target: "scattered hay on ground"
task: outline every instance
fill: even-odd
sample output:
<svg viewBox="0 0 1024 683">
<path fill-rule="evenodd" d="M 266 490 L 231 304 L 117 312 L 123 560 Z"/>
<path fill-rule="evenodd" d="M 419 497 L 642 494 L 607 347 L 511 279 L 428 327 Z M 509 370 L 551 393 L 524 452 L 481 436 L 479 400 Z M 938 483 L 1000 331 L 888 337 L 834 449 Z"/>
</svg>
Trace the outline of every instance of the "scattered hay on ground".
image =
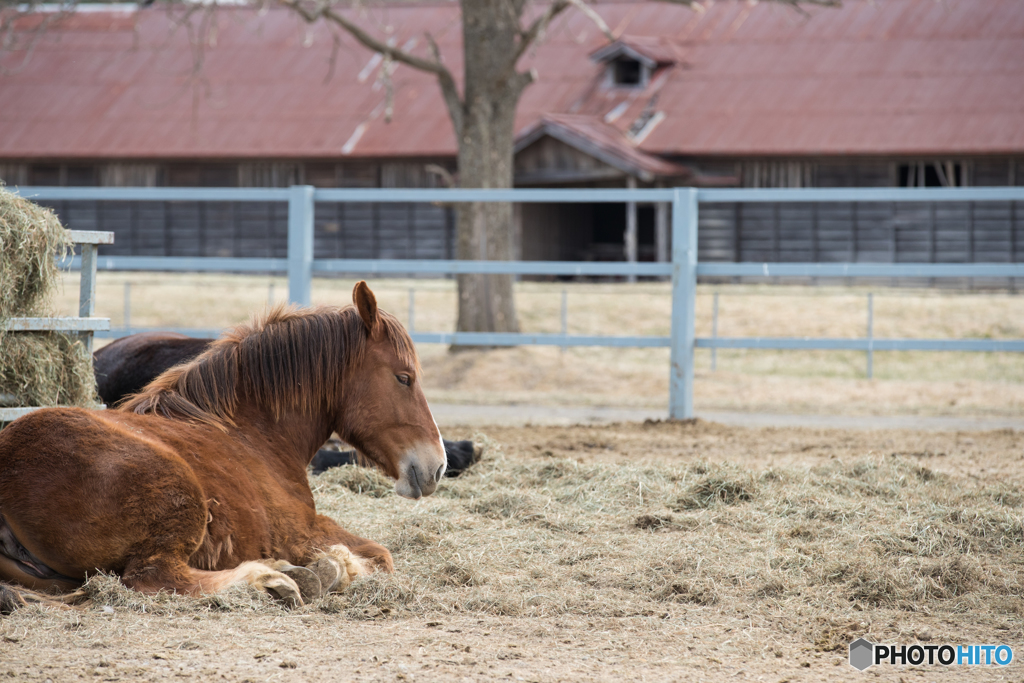
<svg viewBox="0 0 1024 683">
<path fill-rule="evenodd" d="M 395 484 L 385 475 L 376 469 L 354 465 L 346 465 L 340 467 L 330 468 L 315 482 L 318 488 L 326 492 L 342 488 L 357 494 L 380 498 L 392 493 Z"/>
<path fill-rule="evenodd" d="M 169 615 L 178 614 L 200 614 L 214 612 L 238 612 L 287 613 L 286 608 L 276 602 L 265 592 L 244 584 L 236 585 L 215 594 L 196 597 L 177 594 L 166 590 L 155 594 L 144 594 L 126 587 L 117 576 L 102 573 L 90 577 L 81 589 L 87 609 L 97 609 L 101 611 L 124 610 L 143 613 Z"/>
<path fill-rule="evenodd" d="M 718 504 L 729 505 L 752 501 L 756 492 L 756 482 L 749 474 L 725 471 L 719 466 L 688 488 L 676 501 L 673 505 L 674 509 L 681 510 L 706 509 Z M 701 473 L 705 468 L 699 465 Z"/>
<path fill-rule="evenodd" d="M 393 548 L 399 578 L 373 578 L 373 592 L 430 587 L 418 597 L 377 599 L 359 609 L 385 605 L 397 616 L 463 612 L 493 615 L 606 617 L 662 611 L 666 602 L 703 608 L 728 604 L 765 612 L 805 608 L 835 615 L 869 608 L 956 613 L 984 607 L 999 613 L 1016 613 L 1012 597 L 1024 578 L 1021 524 L 1010 481 L 997 488 L 968 478 L 937 472 L 905 457 L 866 455 L 810 467 L 774 466 L 751 472 L 735 464 L 701 460 L 678 466 L 629 465 L 582 462 L 526 452 L 506 453 L 495 443 L 487 459 L 412 508 L 379 495 L 377 488 L 319 486 L 319 506 L 361 523 L 361 533 Z"/>
</svg>

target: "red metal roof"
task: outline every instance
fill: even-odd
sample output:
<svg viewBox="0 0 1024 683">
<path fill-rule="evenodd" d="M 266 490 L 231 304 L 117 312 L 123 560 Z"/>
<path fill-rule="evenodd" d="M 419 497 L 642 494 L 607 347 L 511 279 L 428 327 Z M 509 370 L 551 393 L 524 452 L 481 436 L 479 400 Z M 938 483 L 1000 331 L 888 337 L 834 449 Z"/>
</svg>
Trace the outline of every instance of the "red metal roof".
<svg viewBox="0 0 1024 683">
<path fill-rule="evenodd" d="M 685 155 L 945 154 L 1024 153 L 1024 3 L 1019 0 L 846 0 L 842 9 L 814 9 L 808 19 L 781 5 L 707 0 L 705 13 L 661 2 L 597 2 L 592 5 L 616 34 L 637 44 L 647 41 L 670 50 L 680 61 L 659 68 L 643 92 L 602 85 L 602 67 L 588 58 L 608 41 L 586 17 L 570 9 L 522 66 L 536 66 L 540 80 L 525 90 L 518 112 L 517 130 L 525 130 L 546 115 L 588 116 L 616 128 L 646 153 Z M 394 119 L 385 122 L 385 89 L 376 81 L 381 68 L 371 53 L 343 33 L 331 75 L 332 31 L 323 23 L 309 28 L 285 10 L 220 9 L 214 34 L 206 37 L 202 69 L 196 77 L 186 33 L 160 8 L 79 12 L 42 37 L 24 68 L 0 74 L 0 158 L 297 158 L 453 156 L 456 144 L 434 78 L 403 65 L 394 70 Z M 433 34 L 451 71 L 461 79 L 461 35 L 457 6 L 447 3 L 364 7 L 358 16 L 362 24 L 427 57 L 424 33 Z M 641 115 L 659 119 L 633 139 L 627 134 Z M 7 68 L 20 61 L 21 54 L 9 52 L 0 61 Z"/>
</svg>

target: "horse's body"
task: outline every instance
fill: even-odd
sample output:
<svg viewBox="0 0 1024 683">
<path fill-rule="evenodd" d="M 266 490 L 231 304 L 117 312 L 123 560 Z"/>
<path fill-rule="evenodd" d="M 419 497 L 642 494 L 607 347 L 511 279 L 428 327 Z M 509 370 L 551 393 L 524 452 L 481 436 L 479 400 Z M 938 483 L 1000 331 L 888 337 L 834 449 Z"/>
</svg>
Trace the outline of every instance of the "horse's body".
<svg viewBox="0 0 1024 683">
<path fill-rule="evenodd" d="M 209 339 L 199 339 L 172 332 L 145 332 L 127 336 L 116 340 L 93 353 L 93 363 L 99 397 L 111 408 L 129 395 L 138 393 L 158 375 L 175 365 L 192 360 L 206 350 L 213 341 Z"/>
<path fill-rule="evenodd" d="M 361 282 L 354 292 L 357 309 L 274 310 L 265 321 L 234 330 L 189 364 L 170 369 L 116 412 L 55 407 L 30 413 L 0 432 L 0 578 L 38 589 L 73 587 L 98 570 L 119 574 L 127 586 L 147 592 L 169 589 L 187 593 L 212 592 L 243 579 L 293 603 L 300 603 L 299 566 L 326 563 L 338 569 L 334 580 L 318 582 L 343 589 L 355 576 L 375 569 L 392 570 L 392 558 L 384 547 L 349 533 L 316 511 L 305 471 L 311 457 L 334 430 L 397 480 L 396 493 L 413 498 L 432 493 L 444 470 L 444 451 L 416 377 L 419 369 L 411 340 L 394 318 L 378 311 L 371 291 Z"/>
<path fill-rule="evenodd" d="M 173 366 L 190 361 L 206 350 L 213 340 L 188 337 L 180 333 L 156 331 L 139 333 L 120 338 L 94 352 L 93 359 L 98 394 L 107 406 L 116 406 L 133 394 L 139 393 L 160 374 Z M 319 474 L 329 468 L 344 465 L 373 466 L 365 457 L 355 451 L 334 447 L 330 442 L 321 448 L 311 462 L 313 474 Z M 442 438 L 447 461 L 446 476 L 455 477 L 479 460 L 481 451 L 472 441 L 450 441 Z"/>
</svg>

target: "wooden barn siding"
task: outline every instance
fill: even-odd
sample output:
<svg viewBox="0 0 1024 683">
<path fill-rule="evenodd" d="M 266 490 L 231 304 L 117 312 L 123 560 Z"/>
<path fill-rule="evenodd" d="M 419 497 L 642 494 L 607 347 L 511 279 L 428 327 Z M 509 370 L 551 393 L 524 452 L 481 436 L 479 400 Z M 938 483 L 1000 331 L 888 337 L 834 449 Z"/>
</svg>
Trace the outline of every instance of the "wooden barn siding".
<svg viewBox="0 0 1024 683">
<path fill-rule="evenodd" d="M 287 254 L 287 205 L 282 202 L 113 202 L 76 201 L 72 202 L 40 202 L 54 209 L 67 227 L 83 230 L 109 230 L 115 232 L 115 244 L 101 246 L 99 254 L 108 256 L 249 257 L 285 258 Z M 402 258 L 435 259 L 452 258 L 454 251 L 454 219 L 448 209 L 427 204 L 357 204 L 317 203 L 314 230 L 314 258 Z"/>
<path fill-rule="evenodd" d="M 833 262 L 1024 262 L 1024 202 L 980 202 L 951 204 L 941 203 L 703 204 L 700 211 L 699 254 L 700 261 Z M 74 202 L 47 202 L 71 229 L 112 231 L 116 234 L 115 244 L 100 246 L 103 255 L 287 257 L 287 206 L 283 203 L 167 202 Z M 315 258 L 452 258 L 454 253 L 454 222 L 451 210 L 426 204 L 317 204 L 314 241 Z M 524 244 L 524 253 L 535 253 L 529 244 Z M 545 258 L 558 257 L 542 248 Z"/>
<path fill-rule="evenodd" d="M 318 203 L 316 208 L 314 242 L 315 258 L 396 258 L 441 259 L 454 257 L 454 221 L 449 209 L 426 204 L 353 204 Z"/>
<path fill-rule="evenodd" d="M 978 202 L 974 203 L 901 203 L 743 204 L 729 203 L 701 205 L 699 231 L 699 257 L 700 261 L 809 262 L 1024 262 L 1024 202 Z"/>
<path fill-rule="evenodd" d="M 102 255 L 258 257 L 283 258 L 287 256 L 287 205 L 282 202 L 43 202 L 52 207 L 69 227 L 86 230 L 109 230 L 115 232 L 115 244 L 100 247 Z M 314 250 L 315 258 L 453 258 L 455 221 L 450 209 L 426 204 L 317 204 L 314 222 Z M 294 182 L 308 182 L 320 187 L 436 187 L 436 176 L 426 173 L 423 162 L 402 162 L 327 164 L 256 163 L 205 165 L 192 163 L 146 166 L 148 185 L 163 184 L 175 186 L 285 186 Z M 100 167 L 104 178 L 137 178 L 139 174 L 134 166 L 126 170 L 134 173 L 116 173 L 125 164 L 108 164 Z M 9 176 L 15 173 L 5 166 Z"/>
<path fill-rule="evenodd" d="M 703 204 L 700 209 L 699 259 L 703 261 L 924 262 L 1024 262 L 1024 202 L 982 202 L 974 203 L 833 203 L 811 204 Z M 820 187 L 882 187 L 895 185 L 896 161 L 883 159 L 825 159 L 814 162 L 813 185 Z M 963 161 L 970 186 L 1024 185 L 1024 159 L 1004 158 L 977 158 Z"/>
</svg>

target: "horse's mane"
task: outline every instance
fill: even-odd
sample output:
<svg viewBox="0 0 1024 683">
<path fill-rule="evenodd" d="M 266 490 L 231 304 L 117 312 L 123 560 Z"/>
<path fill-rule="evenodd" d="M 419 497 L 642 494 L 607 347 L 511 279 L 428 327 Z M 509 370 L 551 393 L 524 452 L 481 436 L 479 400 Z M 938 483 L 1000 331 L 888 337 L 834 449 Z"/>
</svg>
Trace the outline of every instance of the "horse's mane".
<svg viewBox="0 0 1024 683">
<path fill-rule="evenodd" d="M 345 368 L 360 361 L 365 353 L 369 332 L 353 305 L 342 308 L 324 306 L 308 309 L 279 305 L 226 333 L 204 352 L 189 362 L 168 369 L 139 393 L 129 398 L 119 409 L 140 414 L 152 413 L 175 419 L 193 420 L 222 427 L 232 423 L 240 398 L 245 396 L 271 411 L 278 419 L 285 410 L 296 410 L 304 414 L 333 409 L 345 378 Z M 418 363 L 412 341 L 397 318 L 378 310 L 378 330 L 401 359 L 415 367 Z"/>
</svg>

